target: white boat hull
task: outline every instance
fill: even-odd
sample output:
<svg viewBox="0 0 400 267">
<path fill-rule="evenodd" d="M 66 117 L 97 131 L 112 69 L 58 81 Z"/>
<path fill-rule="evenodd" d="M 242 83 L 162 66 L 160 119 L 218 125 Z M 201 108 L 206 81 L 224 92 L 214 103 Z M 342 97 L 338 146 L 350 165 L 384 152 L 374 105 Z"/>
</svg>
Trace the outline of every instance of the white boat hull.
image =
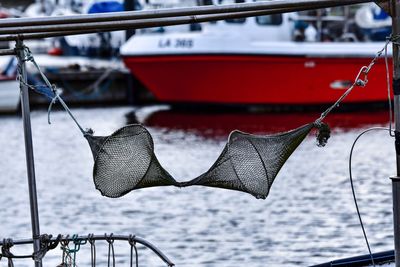
<svg viewBox="0 0 400 267">
<path fill-rule="evenodd" d="M 18 107 L 20 99 L 20 92 L 19 85 L 17 81 L 13 79 L 7 79 L 5 80 L 0 80 L 0 112 L 14 112 L 18 110 Z"/>
</svg>

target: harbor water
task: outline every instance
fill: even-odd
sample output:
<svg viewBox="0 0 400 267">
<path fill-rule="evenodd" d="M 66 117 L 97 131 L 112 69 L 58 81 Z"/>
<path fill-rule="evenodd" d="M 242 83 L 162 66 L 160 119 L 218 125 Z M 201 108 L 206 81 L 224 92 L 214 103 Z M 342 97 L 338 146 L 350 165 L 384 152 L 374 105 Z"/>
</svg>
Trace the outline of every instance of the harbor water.
<svg viewBox="0 0 400 267">
<path fill-rule="evenodd" d="M 325 148 L 316 147 L 315 135 L 310 135 L 288 161 L 279 174 L 266 200 L 259 200 L 250 195 L 238 192 L 204 187 L 179 188 L 167 187 L 138 190 L 118 199 L 105 198 L 95 189 L 92 179 L 93 160 L 87 142 L 64 112 L 55 110 L 51 115 L 52 125 L 47 125 L 47 111 L 35 110 L 32 115 L 41 232 L 51 234 L 82 234 L 97 233 L 134 234 L 144 238 L 157 246 L 178 266 L 230 266 L 306 266 L 346 257 L 368 253 L 357 218 L 348 176 L 348 161 L 351 144 L 360 132 L 371 126 L 387 126 L 388 115 L 385 111 L 332 114 L 328 119 L 332 127 L 332 136 Z M 153 136 L 156 154 L 164 167 L 180 181 L 186 181 L 206 171 L 216 160 L 223 148 L 230 131 L 236 129 L 259 134 L 270 134 L 295 128 L 318 118 L 318 113 L 290 113 L 278 114 L 256 113 L 194 113 L 171 111 L 166 107 L 139 108 L 129 107 L 72 109 L 82 126 L 94 128 L 96 135 L 108 135 L 122 126 L 139 121 L 146 125 Z M 394 141 L 384 130 L 366 134 L 356 146 L 353 164 L 355 184 L 361 210 L 373 252 L 393 249 L 391 186 L 389 177 L 395 173 Z M 31 237 L 28 190 L 22 124 L 20 116 L 1 116 L 0 121 L 0 159 L 1 181 L 0 185 L 1 221 L 0 236 L 21 239 Z M 139 252 L 140 266 L 166 266 L 155 255 L 140 247 Z M 116 241 L 116 254 L 117 266 L 129 266 L 129 245 Z M 61 250 L 51 251 L 44 261 L 45 266 L 55 266 L 61 262 Z M 86 246 L 77 254 L 78 266 L 89 266 L 90 251 Z M 98 263 L 107 264 L 107 244 L 99 243 Z M 31 246 L 13 249 L 16 254 L 31 254 Z M 31 266 L 29 261 L 15 261 L 16 266 Z M 3 260 L 0 265 L 6 266 L 7 262 Z"/>
</svg>

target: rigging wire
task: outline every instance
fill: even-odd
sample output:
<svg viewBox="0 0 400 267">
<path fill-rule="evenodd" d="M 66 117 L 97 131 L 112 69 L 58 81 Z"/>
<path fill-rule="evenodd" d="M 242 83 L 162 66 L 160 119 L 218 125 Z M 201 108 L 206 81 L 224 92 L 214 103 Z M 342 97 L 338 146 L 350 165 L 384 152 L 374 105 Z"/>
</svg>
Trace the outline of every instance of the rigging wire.
<svg viewBox="0 0 400 267">
<path fill-rule="evenodd" d="M 349 178 L 352 192 L 353 198 L 357 213 L 359 221 L 363 234 L 371 259 L 373 266 L 375 267 L 375 264 L 373 256 L 364 225 L 360 211 L 355 191 L 353 175 L 352 168 L 352 164 L 353 154 L 355 146 L 361 137 L 365 134 L 372 131 L 381 130 L 389 131 L 390 133 L 391 129 L 390 128 L 380 127 L 374 127 L 363 131 L 363 132 L 359 134 L 353 143 L 350 151 L 349 162 Z"/>
<path fill-rule="evenodd" d="M 315 120 L 316 124 L 320 124 L 326 117 L 331 111 L 338 107 L 345 98 L 352 92 L 355 87 L 365 87 L 368 83 L 368 75 L 371 70 L 375 64 L 385 51 L 385 60 L 386 66 L 388 95 L 390 110 L 390 129 L 392 122 L 392 114 L 390 90 L 389 66 L 388 61 L 387 48 L 390 43 L 398 44 L 396 42 L 400 37 L 400 36 L 392 36 L 392 35 L 387 38 L 383 48 L 376 53 L 374 57 L 368 65 L 369 66 L 363 66 L 359 71 L 354 81 L 351 85 L 334 104 L 324 111 L 316 121 Z"/>
<path fill-rule="evenodd" d="M 352 164 L 353 154 L 355 146 L 361 137 L 368 132 L 380 130 L 388 131 L 390 136 L 394 138 L 393 123 L 393 111 L 391 98 L 390 81 L 389 67 L 388 56 L 388 47 L 389 43 L 399 45 L 398 41 L 400 36 L 388 36 L 387 40 L 383 49 L 378 52 L 373 60 L 369 66 L 369 70 L 373 66 L 378 59 L 384 52 L 384 56 L 386 75 L 386 82 L 388 95 L 389 123 L 389 128 L 383 127 L 373 127 L 365 130 L 359 134 L 353 143 L 350 151 L 349 162 L 349 177 L 353 198 L 361 229 L 362 229 L 363 234 L 373 266 L 375 267 L 375 264 L 370 245 L 360 211 L 355 191 L 353 175 L 352 170 Z"/>
<path fill-rule="evenodd" d="M 389 115 L 389 134 L 391 137 L 395 137 L 395 136 L 392 130 L 393 128 L 393 120 L 394 114 L 393 116 L 394 111 L 392 107 L 391 93 L 390 82 L 389 66 L 388 57 L 388 53 L 387 46 L 388 48 L 388 43 L 386 43 L 384 49 L 384 55 L 386 74 L 386 82 L 388 95 Z M 395 45 L 399 46 L 400 44 L 398 41 L 400 38 L 400 36 L 394 36 L 392 35 L 387 38 L 387 42 L 392 42 L 393 45 Z"/>
<path fill-rule="evenodd" d="M 359 139 L 365 134 L 371 131 L 378 130 L 384 130 L 388 131 L 390 136 L 394 138 L 393 123 L 393 111 L 391 98 L 390 81 L 389 67 L 388 54 L 388 45 L 391 43 L 395 45 L 400 45 L 398 41 L 400 38 L 400 36 L 396 36 L 390 35 L 386 40 L 384 47 L 376 53 L 374 57 L 368 66 L 363 66 L 360 70 L 353 83 L 343 94 L 337 101 L 321 114 L 321 116 L 314 122 L 319 125 L 331 111 L 338 107 L 343 100 L 352 92 L 355 87 L 365 87 L 368 82 L 368 75 L 371 70 L 380 57 L 384 54 L 385 65 L 386 75 L 386 81 L 388 97 L 389 124 L 389 128 L 381 127 L 376 127 L 370 128 L 364 131 L 358 135 L 353 144 L 350 151 L 349 164 L 349 176 L 352 192 L 353 198 L 357 213 L 359 221 L 372 263 L 374 267 L 376 266 L 374 260 L 364 225 L 360 211 L 356 195 L 353 181 L 352 166 L 352 159 L 355 146 Z"/>
</svg>

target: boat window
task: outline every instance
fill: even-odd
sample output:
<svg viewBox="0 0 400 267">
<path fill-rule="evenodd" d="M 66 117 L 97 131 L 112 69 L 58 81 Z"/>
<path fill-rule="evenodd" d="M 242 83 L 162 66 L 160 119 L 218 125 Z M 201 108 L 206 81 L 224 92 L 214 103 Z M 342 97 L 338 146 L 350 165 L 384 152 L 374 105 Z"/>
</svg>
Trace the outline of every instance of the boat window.
<svg viewBox="0 0 400 267">
<path fill-rule="evenodd" d="M 280 14 L 275 14 L 273 15 L 257 16 L 256 19 L 257 24 L 262 25 L 281 25 L 283 21 L 282 15 Z"/>
<path fill-rule="evenodd" d="M 226 20 L 227 23 L 242 24 L 246 22 L 246 18 L 237 18 L 235 19 L 230 19 Z M 237 3 L 244 3 L 247 1 L 243 0 L 235 0 L 232 2 Z"/>
<path fill-rule="evenodd" d="M 242 24 L 246 22 L 246 18 L 238 18 L 236 19 L 230 19 L 226 20 L 227 23 Z"/>
</svg>

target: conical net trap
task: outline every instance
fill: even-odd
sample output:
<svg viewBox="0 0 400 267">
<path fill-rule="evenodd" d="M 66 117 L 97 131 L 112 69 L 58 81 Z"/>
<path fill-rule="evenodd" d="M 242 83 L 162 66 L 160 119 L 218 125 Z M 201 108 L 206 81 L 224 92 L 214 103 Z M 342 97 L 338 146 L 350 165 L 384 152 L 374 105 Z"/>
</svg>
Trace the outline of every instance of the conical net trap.
<svg viewBox="0 0 400 267">
<path fill-rule="evenodd" d="M 276 176 L 283 165 L 293 152 L 316 125 L 314 122 L 288 132 L 272 135 L 258 136 L 236 131 L 232 132 L 223 151 L 217 160 L 207 172 L 188 182 L 177 182 L 160 164 L 154 152 L 154 144 L 151 136 L 147 129 L 140 125 L 130 125 L 122 128 L 107 137 L 98 137 L 88 134 L 86 137 L 91 147 L 95 162 L 93 172 L 94 182 L 97 188 L 103 195 L 114 198 L 123 196 L 133 190 L 143 188 L 157 186 L 171 186 L 184 187 L 197 185 L 215 187 L 245 192 L 253 195 L 258 198 L 266 198 Z"/>
</svg>

